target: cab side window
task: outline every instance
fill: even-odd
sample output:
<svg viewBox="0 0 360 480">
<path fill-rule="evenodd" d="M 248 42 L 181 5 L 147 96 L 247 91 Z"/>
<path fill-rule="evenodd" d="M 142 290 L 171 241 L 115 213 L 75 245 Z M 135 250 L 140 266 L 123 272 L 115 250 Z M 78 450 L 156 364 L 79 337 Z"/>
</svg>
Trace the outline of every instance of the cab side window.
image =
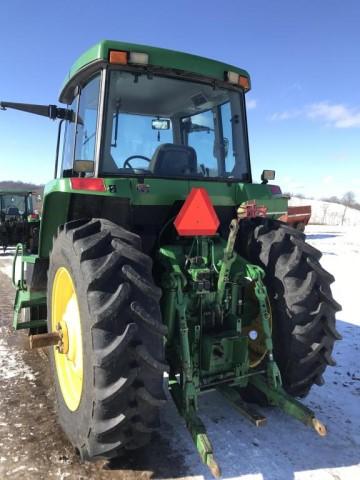
<svg viewBox="0 0 360 480">
<path fill-rule="evenodd" d="M 97 122 L 99 101 L 100 79 L 100 74 L 97 74 L 81 91 L 80 101 L 77 118 L 75 160 L 79 160 L 94 161 L 95 157 L 95 150 L 97 126 Z"/>
<path fill-rule="evenodd" d="M 74 121 L 67 120 L 65 123 L 63 145 L 62 163 L 61 172 L 61 177 L 67 177 L 72 175 L 73 163 L 74 152 L 75 140 L 75 122 L 78 100 L 78 96 L 76 96 L 73 101 L 71 105 L 68 106 L 68 109 L 72 110 L 74 113 L 73 117 Z"/>
<path fill-rule="evenodd" d="M 100 82 L 100 72 L 88 82 L 81 90 L 80 95 L 76 96 L 71 104 L 68 108 L 74 112 L 73 121 L 66 121 L 64 133 L 62 164 L 62 177 L 69 177 L 74 175 L 74 160 L 83 160 L 95 162 L 95 151 L 99 100 Z"/>
</svg>

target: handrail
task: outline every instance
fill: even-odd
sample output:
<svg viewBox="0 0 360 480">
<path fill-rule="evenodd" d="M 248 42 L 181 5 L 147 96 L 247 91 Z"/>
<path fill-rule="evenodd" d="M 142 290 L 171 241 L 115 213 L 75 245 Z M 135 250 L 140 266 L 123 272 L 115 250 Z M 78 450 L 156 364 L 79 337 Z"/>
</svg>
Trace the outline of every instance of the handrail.
<svg viewBox="0 0 360 480">
<path fill-rule="evenodd" d="M 24 264 L 21 260 L 21 277 L 20 279 L 17 283 L 15 279 L 16 269 L 16 265 L 17 257 L 20 255 L 18 254 L 23 255 L 24 248 L 22 243 L 17 243 L 16 248 L 12 266 L 12 283 L 15 289 L 19 287 L 23 289 L 24 287 Z"/>
</svg>

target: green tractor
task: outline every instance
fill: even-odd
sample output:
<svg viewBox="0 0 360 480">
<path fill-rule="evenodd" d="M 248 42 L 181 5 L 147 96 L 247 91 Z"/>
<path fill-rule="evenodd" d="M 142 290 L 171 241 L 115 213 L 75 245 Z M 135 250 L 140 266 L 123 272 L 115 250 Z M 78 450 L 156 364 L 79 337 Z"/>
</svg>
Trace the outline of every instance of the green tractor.
<svg viewBox="0 0 360 480">
<path fill-rule="evenodd" d="M 202 459 L 216 477 L 221 474 L 198 410 L 201 394 L 214 389 L 258 426 L 266 419 L 248 401 L 274 405 L 325 435 L 326 429 L 311 410 L 294 398 L 306 396 L 313 385 L 322 385 L 325 366 L 335 364 L 331 356 L 335 340 L 341 338 L 335 327 L 335 313 L 341 308 L 332 297 L 330 285 L 335 279 L 318 263 L 322 253 L 306 243 L 304 234 L 276 219 L 287 212 L 287 201 L 268 182 L 274 178 L 274 171 L 264 170 L 261 183 L 253 183 L 250 166 L 245 101 L 245 93 L 251 88 L 248 72 L 224 63 L 184 53 L 114 41 L 102 41 L 83 54 L 72 67 L 59 95 L 64 107 L 1 102 L 2 109 L 13 108 L 60 120 L 54 178 L 45 188 L 38 251 L 30 255 L 21 245 L 13 262 L 22 262 L 22 275 L 16 282 L 17 291 L 14 309 L 14 328 L 30 328 L 32 347 L 50 346 L 59 422 L 82 459 L 110 458 L 145 445 L 159 425 L 159 412 L 166 399 L 163 377 L 180 413 L 184 419 Z M 20 321 L 23 308 L 31 314 Z"/>
<path fill-rule="evenodd" d="M 33 252 L 37 251 L 37 246 L 40 225 L 39 216 L 33 209 L 33 192 L 14 190 L 0 190 L 0 248 L 2 248 L 4 253 L 9 246 L 14 246 L 20 243 L 26 245 L 27 249 Z"/>
</svg>

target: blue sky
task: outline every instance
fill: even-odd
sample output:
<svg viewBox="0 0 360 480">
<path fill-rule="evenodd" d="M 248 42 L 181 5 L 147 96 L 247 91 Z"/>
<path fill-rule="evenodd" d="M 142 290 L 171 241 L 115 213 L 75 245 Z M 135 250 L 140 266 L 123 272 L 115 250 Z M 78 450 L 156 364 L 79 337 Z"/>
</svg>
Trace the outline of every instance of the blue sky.
<svg viewBox="0 0 360 480">
<path fill-rule="evenodd" d="M 141 43 L 185 51 L 225 61 L 247 69 L 252 76 L 252 90 L 248 95 L 248 115 L 250 144 L 254 178 L 259 179 L 262 168 L 276 169 L 278 183 L 287 191 L 318 197 L 342 194 L 352 189 L 360 202 L 360 4 L 358 0 L 283 0 L 224 0 L 220 2 L 207 0 L 157 1 L 151 2 L 143 0 L 90 2 L 82 0 L 42 1 L 13 0 L 2 4 L 0 38 L 0 99 L 33 103 L 57 103 L 59 90 L 66 73 L 73 61 L 91 45 L 105 38 Z M 56 124 L 46 119 L 18 112 L 0 112 L 0 180 L 10 179 L 39 182 L 49 181 L 53 174 Z"/>
</svg>

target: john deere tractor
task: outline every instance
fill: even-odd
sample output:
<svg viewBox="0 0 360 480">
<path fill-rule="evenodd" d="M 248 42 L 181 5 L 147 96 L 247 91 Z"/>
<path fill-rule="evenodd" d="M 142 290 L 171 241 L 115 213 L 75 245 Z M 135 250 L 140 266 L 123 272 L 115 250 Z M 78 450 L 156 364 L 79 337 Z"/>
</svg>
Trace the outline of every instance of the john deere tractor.
<svg viewBox="0 0 360 480">
<path fill-rule="evenodd" d="M 37 251 L 37 246 L 39 231 L 39 216 L 33 211 L 32 192 L 15 190 L 0 190 L 0 247 L 5 252 L 8 246 L 14 246 L 20 243 L 25 244 L 30 251 Z"/>
<path fill-rule="evenodd" d="M 114 41 L 102 41 L 83 54 L 72 67 L 59 94 L 62 107 L 1 102 L 2 109 L 13 108 L 59 120 L 55 178 L 45 187 L 38 252 L 31 254 L 20 244 L 14 262 L 22 262 L 22 276 L 16 280 L 14 327 L 30 329 L 32 347 L 50 346 L 59 422 L 82 459 L 110 458 L 145 445 L 159 425 L 159 412 L 166 400 L 164 384 L 169 390 L 203 461 L 217 477 L 221 472 L 198 411 L 201 394 L 214 389 L 256 424 L 262 424 L 265 418 L 244 400 L 274 405 L 325 435 L 327 429 L 312 411 L 293 397 L 305 397 L 314 384 L 322 385 L 325 366 L 335 364 L 331 356 L 334 343 L 340 336 L 335 327 L 335 312 L 341 308 L 332 297 L 330 286 L 334 279 L 319 263 L 321 253 L 305 242 L 305 235 L 276 219 L 287 212 L 287 202 L 268 182 L 274 178 L 274 171 L 264 170 L 261 183 L 253 183 L 250 166 L 245 100 L 251 82 L 247 72 L 234 66 L 185 53 Z M 24 310 L 31 313 L 25 319 L 20 313 Z"/>
</svg>

